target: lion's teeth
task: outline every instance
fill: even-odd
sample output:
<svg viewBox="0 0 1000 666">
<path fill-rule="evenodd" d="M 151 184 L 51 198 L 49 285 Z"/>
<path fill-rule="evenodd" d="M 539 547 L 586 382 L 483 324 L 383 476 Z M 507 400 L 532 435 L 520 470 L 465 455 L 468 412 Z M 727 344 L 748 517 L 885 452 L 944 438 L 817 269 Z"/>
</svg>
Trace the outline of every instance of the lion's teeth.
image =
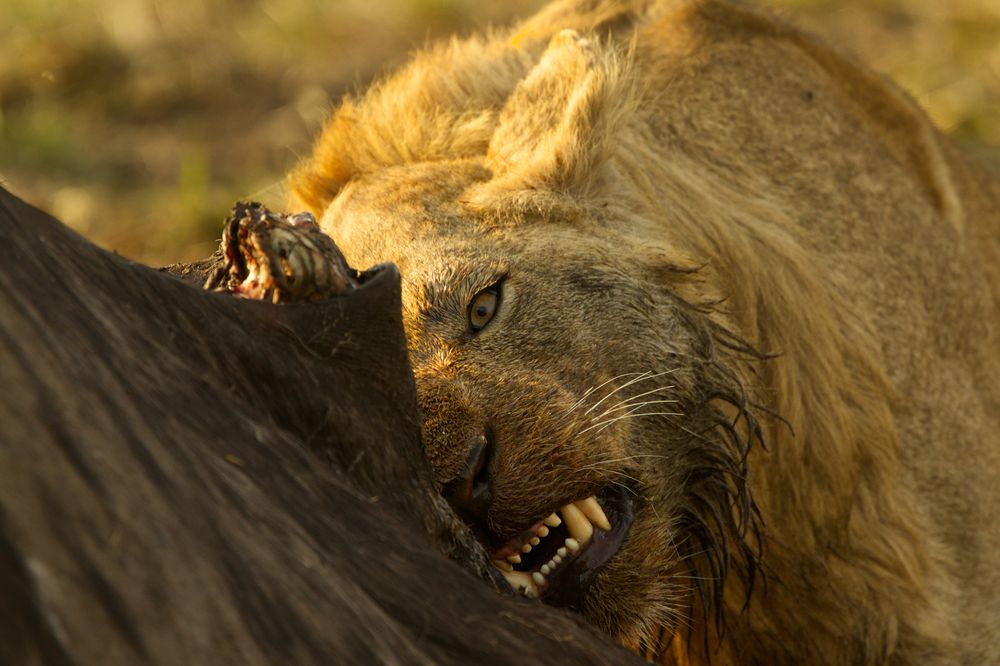
<svg viewBox="0 0 1000 666">
<path fill-rule="evenodd" d="M 545 564 L 540 567 L 540 570 L 543 575 L 547 575 L 551 573 L 552 569 L 549 565 L 550 564 Z"/>
<path fill-rule="evenodd" d="M 530 598 L 538 598 L 538 590 L 532 576 L 524 572 L 513 571 L 511 572 L 501 572 L 513 589 L 520 592 Z"/>
<path fill-rule="evenodd" d="M 582 543 L 587 543 L 591 539 L 594 530 L 593 526 L 589 520 L 575 504 L 569 504 L 561 507 L 561 513 L 571 537 Z"/>
<path fill-rule="evenodd" d="M 514 564 L 518 564 L 522 562 L 521 557 L 518 553 L 514 555 L 510 555 L 506 558 L 508 562 Z"/>
<path fill-rule="evenodd" d="M 549 528 L 544 525 L 543 525 L 539 527 L 537 531 L 537 535 L 544 538 L 544 537 L 548 536 L 549 532 Z"/>
<path fill-rule="evenodd" d="M 502 571 L 507 572 L 514 571 L 510 563 L 506 561 L 498 560 L 494 560 L 493 563 L 496 567 Z"/>
<path fill-rule="evenodd" d="M 533 572 L 531 576 L 533 581 L 539 586 L 545 585 L 546 581 L 545 577 L 542 573 L 535 571 L 537 572 Z"/>
<path fill-rule="evenodd" d="M 610 531 L 612 527 L 606 515 L 594 495 L 583 500 L 574 503 L 592 524 L 605 531 Z"/>
<path fill-rule="evenodd" d="M 544 519 L 544 524 L 550 527 L 556 527 L 560 525 L 562 521 L 555 513 L 551 513 L 548 517 Z"/>
<path fill-rule="evenodd" d="M 521 549 L 522 553 L 529 553 L 532 549 L 532 545 L 529 543 L 525 543 L 522 547 Z"/>
<path fill-rule="evenodd" d="M 566 557 L 568 552 L 566 547 L 560 547 L 557 551 L 557 556 L 562 558 Z"/>
<path fill-rule="evenodd" d="M 556 566 L 562 562 L 562 557 L 558 554 L 554 556 L 553 557 L 550 563 L 553 567 Z M 563 548 L 559 549 L 562 550 L 566 550 Z"/>
<path fill-rule="evenodd" d="M 569 552 L 575 553 L 579 551 L 580 547 L 580 543 L 576 539 L 572 538 L 567 538 L 565 541 L 565 545 Z"/>
<path fill-rule="evenodd" d="M 533 546 L 537 546 L 540 542 L 540 538 L 536 536 L 529 539 L 529 543 Z"/>
<path fill-rule="evenodd" d="M 510 572 L 503 572 L 504 576 L 514 589 L 518 589 L 521 586 L 527 585 L 531 580 L 530 575 L 524 572 L 514 571 Z"/>
</svg>

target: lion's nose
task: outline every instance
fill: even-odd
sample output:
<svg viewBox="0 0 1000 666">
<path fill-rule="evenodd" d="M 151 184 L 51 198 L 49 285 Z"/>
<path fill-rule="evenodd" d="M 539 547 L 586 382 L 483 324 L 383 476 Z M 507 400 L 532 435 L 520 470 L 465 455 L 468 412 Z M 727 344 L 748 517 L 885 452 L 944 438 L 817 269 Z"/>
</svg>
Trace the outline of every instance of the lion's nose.
<svg viewBox="0 0 1000 666">
<path fill-rule="evenodd" d="M 465 465 L 459 475 L 445 485 L 442 494 L 460 517 L 471 525 L 478 527 L 485 525 L 487 514 L 492 497 L 492 487 L 489 468 L 492 457 L 492 436 L 487 427 L 484 433 L 474 437 L 468 445 L 469 453 Z"/>
</svg>

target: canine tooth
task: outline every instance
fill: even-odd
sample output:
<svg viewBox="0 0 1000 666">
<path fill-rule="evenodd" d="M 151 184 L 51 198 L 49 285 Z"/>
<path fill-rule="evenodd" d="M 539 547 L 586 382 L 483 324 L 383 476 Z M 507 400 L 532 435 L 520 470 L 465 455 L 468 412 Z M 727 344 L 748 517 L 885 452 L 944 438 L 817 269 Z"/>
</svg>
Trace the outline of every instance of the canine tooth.
<svg viewBox="0 0 1000 666">
<path fill-rule="evenodd" d="M 510 555 L 506 558 L 508 562 L 513 564 L 517 564 L 521 563 L 521 557 L 518 553 L 514 555 Z"/>
<path fill-rule="evenodd" d="M 512 571 L 514 572 L 502 572 L 503 575 L 514 590 L 522 592 L 527 596 L 531 597 L 531 592 L 534 591 L 537 597 L 537 591 L 533 580 L 531 576 L 524 572 Z"/>
<path fill-rule="evenodd" d="M 543 575 L 547 575 L 551 573 L 552 568 L 547 564 L 545 564 L 540 567 L 540 570 Z"/>
<path fill-rule="evenodd" d="M 514 571 L 510 563 L 506 561 L 498 560 L 494 560 L 493 563 L 496 567 L 502 571 L 507 572 Z"/>
<path fill-rule="evenodd" d="M 550 527 L 556 527 L 560 525 L 562 521 L 555 513 L 553 513 L 544 520 L 544 524 Z"/>
<path fill-rule="evenodd" d="M 522 547 L 521 551 L 526 554 L 532 550 L 532 545 L 529 543 L 525 543 Z"/>
<path fill-rule="evenodd" d="M 557 551 L 557 557 L 566 557 L 568 552 L 566 547 L 560 547 Z"/>
<path fill-rule="evenodd" d="M 540 538 L 536 536 L 529 539 L 529 543 L 533 546 L 538 545 L 540 542 Z"/>
<path fill-rule="evenodd" d="M 582 543 L 588 542 L 592 537 L 594 528 L 591 523 L 575 504 L 570 504 L 562 507 L 561 511 L 568 530 L 572 538 Z"/>
<path fill-rule="evenodd" d="M 605 531 L 610 531 L 612 527 L 607 517 L 594 495 L 583 500 L 574 503 L 588 519 L 592 523 L 596 526 Z"/>
<path fill-rule="evenodd" d="M 568 538 L 564 541 L 569 552 L 575 553 L 580 550 L 580 543 L 576 539 L 572 538 Z"/>
<path fill-rule="evenodd" d="M 540 526 L 537 532 L 538 536 L 543 537 L 544 537 L 548 536 L 549 532 L 549 528 L 544 525 Z"/>
<path fill-rule="evenodd" d="M 540 586 L 545 585 L 546 581 L 544 575 L 537 571 L 532 573 L 532 579 L 536 584 Z"/>
</svg>

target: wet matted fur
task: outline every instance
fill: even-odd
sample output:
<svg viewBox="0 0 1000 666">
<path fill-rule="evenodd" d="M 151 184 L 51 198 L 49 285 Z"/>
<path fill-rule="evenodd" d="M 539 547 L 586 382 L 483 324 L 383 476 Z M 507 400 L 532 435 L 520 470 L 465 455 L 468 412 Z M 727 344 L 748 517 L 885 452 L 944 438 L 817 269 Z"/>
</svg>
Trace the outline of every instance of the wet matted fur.
<svg viewBox="0 0 1000 666">
<path fill-rule="evenodd" d="M 317 214 L 354 266 L 394 260 L 405 276 L 404 317 L 423 413 L 425 446 L 442 487 L 462 473 L 473 440 L 487 429 L 495 445 L 488 469 L 493 499 L 482 515 L 481 533 L 508 537 L 566 502 L 618 486 L 635 495 L 635 517 L 626 542 L 590 587 L 582 612 L 594 624 L 659 662 L 854 664 L 861 663 L 979 664 L 1000 662 L 1000 189 L 996 179 L 967 162 L 895 85 L 764 13 L 720 1 L 569 0 L 555 3 L 514 28 L 452 42 L 416 55 L 407 67 L 336 110 L 310 158 L 289 178 L 295 204 Z M 502 301 L 493 320 L 478 334 L 469 331 L 469 302 L 478 292 L 503 281 Z"/>
</svg>

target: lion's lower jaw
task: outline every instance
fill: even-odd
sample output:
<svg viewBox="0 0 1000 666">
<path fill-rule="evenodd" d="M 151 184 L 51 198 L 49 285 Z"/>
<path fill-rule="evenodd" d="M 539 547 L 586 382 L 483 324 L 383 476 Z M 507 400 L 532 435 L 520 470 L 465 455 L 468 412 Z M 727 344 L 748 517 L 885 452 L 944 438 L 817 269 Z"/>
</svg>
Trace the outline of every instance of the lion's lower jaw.
<svg viewBox="0 0 1000 666">
<path fill-rule="evenodd" d="M 686 661 L 689 639 L 688 630 L 701 619 L 694 616 L 692 601 L 697 598 L 696 586 L 686 562 L 678 552 L 675 544 L 680 537 L 673 532 L 668 522 L 647 504 L 637 512 L 628 540 L 613 560 L 609 562 L 591 588 L 583 612 L 587 620 L 643 658 L 664 664 L 687 663 L 674 661 L 672 656 L 681 646 Z"/>
</svg>

